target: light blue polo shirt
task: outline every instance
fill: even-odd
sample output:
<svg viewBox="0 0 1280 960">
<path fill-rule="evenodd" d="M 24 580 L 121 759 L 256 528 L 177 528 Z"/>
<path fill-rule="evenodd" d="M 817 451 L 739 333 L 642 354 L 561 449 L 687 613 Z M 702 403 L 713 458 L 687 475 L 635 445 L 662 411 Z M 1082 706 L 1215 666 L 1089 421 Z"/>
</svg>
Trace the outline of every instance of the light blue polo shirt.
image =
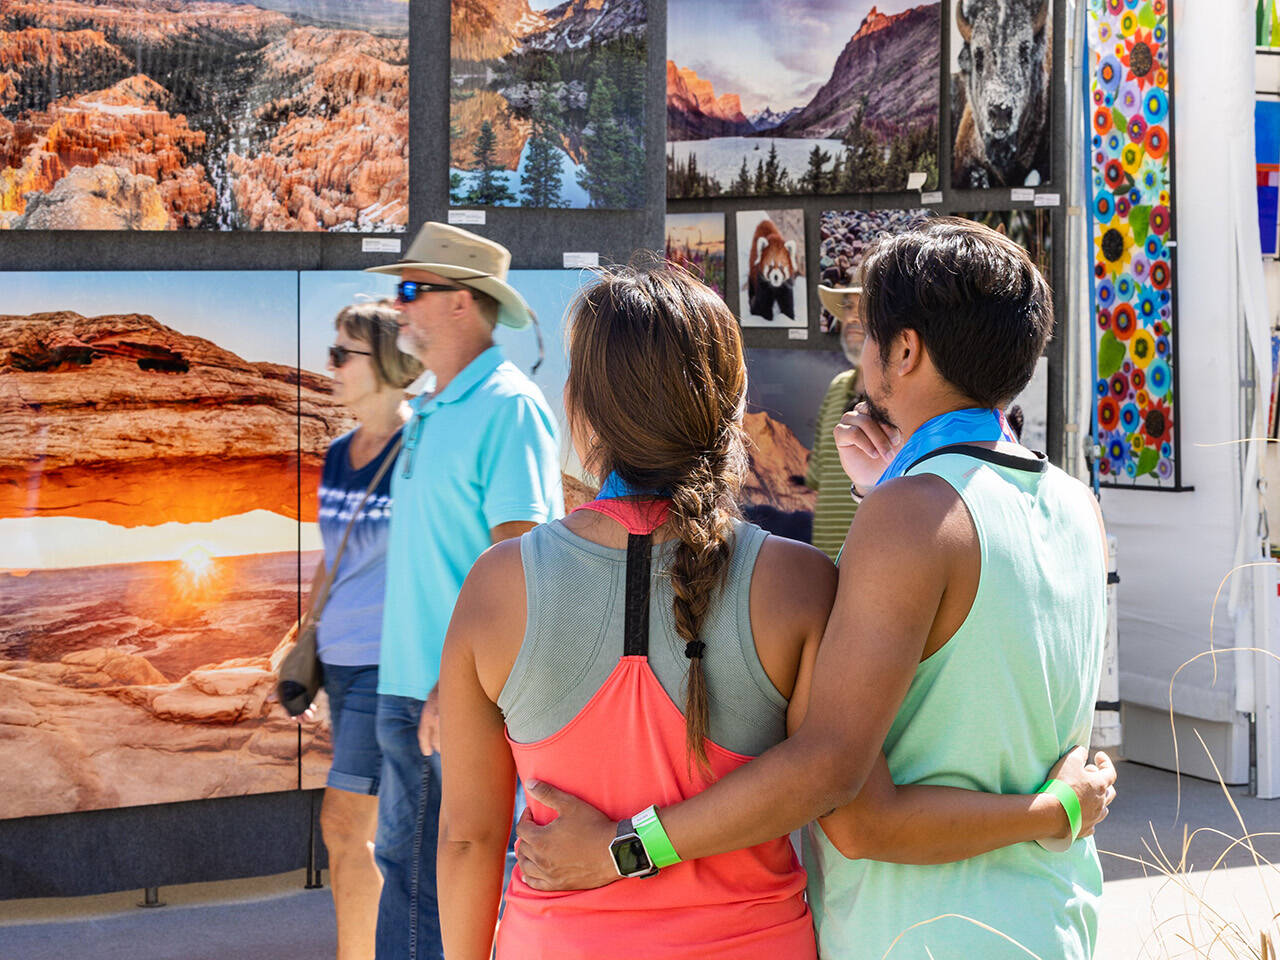
<svg viewBox="0 0 1280 960">
<path fill-rule="evenodd" d="M 491 529 L 503 523 L 522 521 L 540 523 L 564 516 L 557 422 L 538 387 L 507 360 L 496 345 L 478 356 L 436 395 L 413 400 L 414 414 L 405 426 L 405 443 L 392 475 L 393 511 L 389 534 L 378 693 L 425 700 L 438 681 L 444 638 L 462 583 L 480 554 L 491 545 Z"/>
</svg>

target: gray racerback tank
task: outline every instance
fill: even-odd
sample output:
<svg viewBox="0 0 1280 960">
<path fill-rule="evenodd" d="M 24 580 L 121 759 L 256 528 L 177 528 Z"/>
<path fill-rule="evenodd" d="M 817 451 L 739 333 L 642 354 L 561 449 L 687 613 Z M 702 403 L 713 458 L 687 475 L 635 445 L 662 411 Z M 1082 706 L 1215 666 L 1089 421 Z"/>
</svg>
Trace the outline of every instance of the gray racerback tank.
<svg viewBox="0 0 1280 960">
<path fill-rule="evenodd" d="M 580 537 L 557 521 L 534 528 L 520 539 L 527 603 L 526 631 L 518 656 L 497 701 L 504 715 L 509 735 L 518 743 L 533 743 L 553 735 L 570 722 L 604 683 L 623 655 L 626 550 L 607 547 Z M 710 740 L 730 751 L 754 757 L 784 739 L 787 701 L 772 684 L 756 653 L 749 612 L 750 585 L 756 558 L 767 533 L 756 525 L 740 521 L 735 524 L 734 546 L 724 585 L 705 618 L 701 638 L 705 643 L 703 664 L 709 695 Z M 649 664 L 665 691 L 683 711 L 684 685 L 689 663 L 674 622 L 672 590 L 667 573 L 678 542 L 673 540 L 652 546 Z"/>
</svg>

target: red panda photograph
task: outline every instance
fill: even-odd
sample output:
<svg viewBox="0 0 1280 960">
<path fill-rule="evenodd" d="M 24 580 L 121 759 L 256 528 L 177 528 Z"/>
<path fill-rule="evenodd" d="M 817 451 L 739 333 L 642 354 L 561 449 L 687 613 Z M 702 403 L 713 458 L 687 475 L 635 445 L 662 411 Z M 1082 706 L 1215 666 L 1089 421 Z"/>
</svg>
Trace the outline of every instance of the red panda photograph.
<svg viewBox="0 0 1280 960">
<path fill-rule="evenodd" d="M 737 213 L 740 290 L 740 321 L 745 326 L 807 327 L 807 287 L 805 281 L 804 219 L 802 210 L 742 211 Z"/>
</svg>

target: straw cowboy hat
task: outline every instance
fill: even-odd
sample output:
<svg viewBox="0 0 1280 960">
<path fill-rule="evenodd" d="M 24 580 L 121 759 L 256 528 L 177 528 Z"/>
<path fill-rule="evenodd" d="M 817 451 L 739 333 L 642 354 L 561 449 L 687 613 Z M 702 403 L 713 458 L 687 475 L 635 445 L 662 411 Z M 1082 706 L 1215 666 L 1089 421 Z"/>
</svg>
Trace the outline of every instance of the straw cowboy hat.
<svg viewBox="0 0 1280 960">
<path fill-rule="evenodd" d="M 843 287 L 833 287 L 825 285 L 818 285 L 819 298 L 823 307 L 838 320 L 842 321 L 849 306 L 848 298 L 859 296 L 864 292 L 862 286 L 858 285 Z"/>
<path fill-rule="evenodd" d="M 400 275 L 406 270 L 421 270 L 436 274 L 494 298 L 500 305 L 497 322 L 516 329 L 528 327 L 534 321 L 534 313 L 522 296 L 506 282 L 511 256 L 507 248 L 493 241 L 453 226 L 437 222 L 426 222 L 416 235 L 404 258 L 392 264 L 369 268 L 365 272 Z"/>
</svg>

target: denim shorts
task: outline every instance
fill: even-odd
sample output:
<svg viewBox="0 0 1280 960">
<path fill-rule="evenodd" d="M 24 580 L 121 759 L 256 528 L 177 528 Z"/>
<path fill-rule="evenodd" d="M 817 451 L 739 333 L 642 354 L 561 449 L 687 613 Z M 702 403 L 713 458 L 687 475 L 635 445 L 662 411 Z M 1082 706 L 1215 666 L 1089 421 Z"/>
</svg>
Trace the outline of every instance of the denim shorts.
<svg viewBox="0 0 1280 960">
<path fill-rule="evenodd" d="M 323 664 L 324 686 L 329 699 L 333 747 L 333 759 L 326 786 L 362 795 L 378 795 L 382 758 L 376 735 L 378 665 L 346 666 Z"/>
</svg>

